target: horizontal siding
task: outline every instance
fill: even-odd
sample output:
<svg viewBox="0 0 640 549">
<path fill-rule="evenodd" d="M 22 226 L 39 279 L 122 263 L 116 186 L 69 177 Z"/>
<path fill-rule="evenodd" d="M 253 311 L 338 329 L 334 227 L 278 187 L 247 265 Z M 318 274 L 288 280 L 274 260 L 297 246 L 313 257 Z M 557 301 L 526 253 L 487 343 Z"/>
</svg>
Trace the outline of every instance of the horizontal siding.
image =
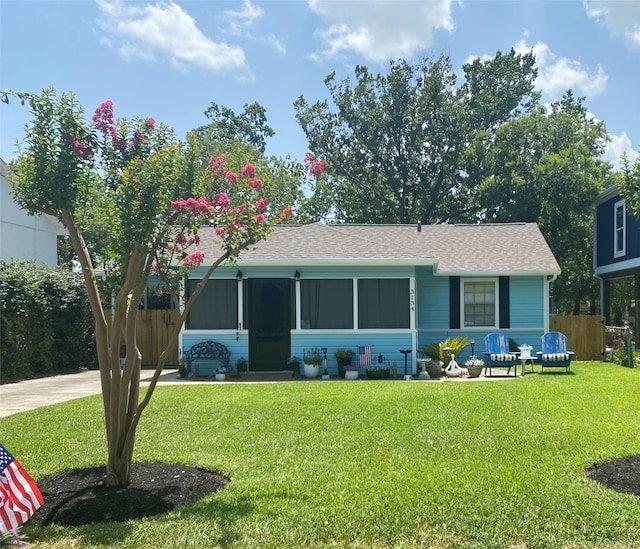
<svg viewBox="0 0 640 549">
<path fill-rule="evenodd" d="M 523 328 L 544 328 L 544 284 L 548 283 L 544 277 L 510 277 L 510 316 L 512 329 Z"/>
<path fill-rule="evenodd" d="M 334 357 L 334 352 L 339 349 L 352 349 L 356 354 L 352 363 L 358 364 L 358 346 L 370 345 L 372 349 L 373 362 L 377 364 L 377 357 L 381 354 L 384 358 L 384 364 L 392 365 L 396 361 L 399 373 L 403 373 L 404 363 L 404 356 L 398 350 L 403 349 L 412 349 L 412 334 L 408 332 L 401 333 L 397 332 L 345 333 L 335 333 L 319 331 L 315 333 L 307 333 L 293 333 L 291 340 L 292 355 L 302 357 L 305 350 L 317 347 L 327 347 L 327 354 L 328 370 L 331 375 L 337 375 L 338 371 L 337 363 Z M 414 360 L 408 359 L 408 364 L 412 366 L 416 362 L 413 353 L 409 356 Z M 361 374 L 365 374 L 365 368 L 361 368 Z M 303 368 L 301 364 L 301 373 Z"/>
<path fill-rule="evenodd" d="M 440 330 L 448 328 L 449 320 L 449 277 L 435 277 L 431 267 L 419 267 L 416 273 L 417 315 L 417 327 L 420 329 L 436 329 Z"/>
</svg>

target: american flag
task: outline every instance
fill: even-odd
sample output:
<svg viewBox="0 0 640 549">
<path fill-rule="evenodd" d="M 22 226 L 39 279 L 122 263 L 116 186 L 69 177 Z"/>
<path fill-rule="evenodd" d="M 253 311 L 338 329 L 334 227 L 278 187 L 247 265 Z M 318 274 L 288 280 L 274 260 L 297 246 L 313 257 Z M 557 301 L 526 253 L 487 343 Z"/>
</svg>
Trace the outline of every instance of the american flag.
<svg viewBox="0 0 640 549">
<path fill-rule="evenodd" d="M 26 522 L 40 506 L 44 504 L 44 500 L 35 482 L 24 469 L 20 463 L 0 443 L 0 534 L 14 530 Z"/>
<path fill-rule="evenodd" d="M 358 348 L 359 362 L 359 366 L 367 366 L 372 364 L 372 357 L 371 346 L 359 346 Z"/>
</svg>

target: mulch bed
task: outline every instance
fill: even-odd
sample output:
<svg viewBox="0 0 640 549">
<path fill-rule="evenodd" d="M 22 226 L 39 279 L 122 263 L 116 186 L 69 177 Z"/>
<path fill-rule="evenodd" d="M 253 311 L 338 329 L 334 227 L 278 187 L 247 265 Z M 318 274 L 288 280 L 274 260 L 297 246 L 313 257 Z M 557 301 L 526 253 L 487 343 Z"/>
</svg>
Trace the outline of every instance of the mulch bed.
<svg viewBox="0 0 640 549">
<path fill-rule="evenodd" d="M 587 469 L 587 476 L 593 480 L 598 482 L 610 489 L 619 492 L 633 495 L 640 496 L 640 455 L 630 455 L 618 459 L 596 464 Z"/>
<path fill-rule="evenodd" d="M 46 502 L 30 519 L 29 525 L 44 526 L 53 524 L 71 526 L 96 523 L 119 522 L 165 513 L 196 502 L 224 488 L 231 481 L 226 475 L 205 469 L 176 464 L 150 462 L 148 463 L 132 463 L 131 482 L 127 487 L 108 488 L 103 485 L 105 466 L 72 470 L 41 479 L 37 482 Z M 640 496 L 640 455 L 631 455 L 618 459 L 596 464 L 586 470 L 587 477 L 615 491 Z"/>
<path fill-rule="evenodd" d="M 231 481 L 227 476 L 209 470 L 177 464 L 169 464 L 156 462 L 142 463 L 133 462 L 130 485 L 110 489 L 103 485 L 106 470 L 105 466 L 71 470 L 38 480 L 37 484 L 46 502 L 29 520 L 29 525 L 44 526 L 53 524 L 71 526 L 96 523 L 119 522 L 165 513 L 196 502 L 224 488 Z"/>
</svg>

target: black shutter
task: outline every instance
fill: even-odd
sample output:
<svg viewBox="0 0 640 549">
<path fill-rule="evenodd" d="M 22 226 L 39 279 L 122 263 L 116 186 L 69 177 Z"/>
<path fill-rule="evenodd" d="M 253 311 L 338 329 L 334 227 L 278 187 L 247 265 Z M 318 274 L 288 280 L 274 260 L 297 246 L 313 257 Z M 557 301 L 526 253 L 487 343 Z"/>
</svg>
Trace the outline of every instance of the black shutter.
<svg viewBox="0 0 640 549">
<path fill-rule="evenodd" d="M 510 328 L 510 280 L 508 276 L 499 276 L 499 328 Z"/>
<path fill-rule="evenodd" d="M 452 276 L 450 279 L 450 329 L 460 329 L 460 293 L 461 289 L 460 278 L 459 276 Z"/>
</svg>

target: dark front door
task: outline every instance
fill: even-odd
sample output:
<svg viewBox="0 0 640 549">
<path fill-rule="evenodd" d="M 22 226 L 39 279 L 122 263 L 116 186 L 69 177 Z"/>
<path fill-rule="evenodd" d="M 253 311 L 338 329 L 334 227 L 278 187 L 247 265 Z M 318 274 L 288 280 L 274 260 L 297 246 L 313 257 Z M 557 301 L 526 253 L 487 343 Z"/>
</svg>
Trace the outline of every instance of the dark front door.
<svg viewBox="0 0 640 549">
<path fill-rule="evenodd" d="M 291 309 L 291 287 L 292 281 L 288 279 L 249 279 L 248 297 L 249 301 L 249 357 L 250 371 L 271 371 L 284 370 L 288 368 L 286 364 L 290 351 Z"/>
</svg>

